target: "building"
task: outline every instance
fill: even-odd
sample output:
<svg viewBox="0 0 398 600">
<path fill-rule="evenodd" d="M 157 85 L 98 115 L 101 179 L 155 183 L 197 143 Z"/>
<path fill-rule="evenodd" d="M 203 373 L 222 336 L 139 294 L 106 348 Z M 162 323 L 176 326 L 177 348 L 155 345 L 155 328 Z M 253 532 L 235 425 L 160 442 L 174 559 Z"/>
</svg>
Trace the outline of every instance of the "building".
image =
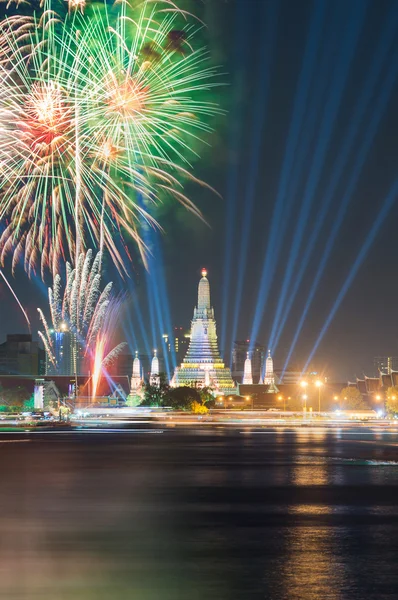
<svg viewBox="0 0 398 600">
<path fill-rule="evenodd" d="M 198 288 L 198 300 L 191 323 L 191 331 L 188 349 L 185 357 L 180 366 L 175 369 L 174 376 L 171 383 L 175 387 L 192 385 L 213 388 L 216 394 L 236 394 L 236 388 L 232 378 L 230 369 L 226 367 L 219 353 L 214 310 L 211 306 L 210 295 L 210 287 L 206 269 L 203 269 Z"/>
<path fill-rule="evenodd" d="M 380 372 L 390 374 L 394 371 L 398 371 L 398 357 L 394 356 L 378 356 L 374 358 L 374 363 L 376 374 L 377 376 Z"/>
<path fill-rule="evenodd" d="M 301 372 L 303 370 L 293 368 L 288 370 L 282 370 L 274 369 L 274 373 L 276 380 L 281 383 L 288 384 L 299 384 L 300 381 L 307 378 L 309 374 Z"/>
<path fill-rule="evenodd" d="M 76 352 L 75 335 L 66 329 L 62 331 L 54 331 L 50 332 L 50 337 L 52 345 L 52 357 L 47 352 L 46 357 L 46 375 L 51 376 L 55 375 L 64 376 L 73 376 L 76 372 L 76 368 L 75 360 Z"/>
<path fill-rule="evenodd" d="M 242 382 L 244 371 L 244 367 L 248 352 L 249 352 L 252 366 L 252 374 L 253 380 L 258 382 L 263 371 L 265 356 L 265 347 L 256 342 L 253 346 L 248 339 L 244 341 L 235 341 L 233 346 L 232 355 L 232 377 L 238 381 Z"/>
<path fill-rule="evenodd" d="M 176 365 L 181 364 L 187 352 L 189 346 L 190 334 L 187 330 L 180 326 L 176 326 L 173 330 L 173 338 L 170 337 L 169 334 L 163 334 L 163 339 L 165 351 L 166 351 L 171 355 L 173 360 L 175 357 Z"/>
<path fill-rule="evenodd" d="M 37 376 L 41 374 L 41 370 L 44 352 L 39 346 L 38 342 L 32 340 L 31 334 L 9 334 L 3 344 L 0 344 L 0 374 L 9 375 L 32 375 Z"/>
<path fill-rule="evenodd" d="M 245 407 L 260 410 L 265 410 L 271 408 L 296 412 L 302 411 L 304 407 L 317 413 L 320 402 L 321 407 L 321 411 L 329 411 L 338 408 L 340 400 L 340 392 L 348 384 L 336 382 L 337 383 L 326 383 L 319 388 L 314 384 L 310 384 L 304 390 L 300 385 L 294 384 L 278 383 L 277 388 L 273 385 L 263 384 L 256 384 L 251 385 L 239 384 L 238 389 L 239 394 L 245 401 Z"/>
</svg>

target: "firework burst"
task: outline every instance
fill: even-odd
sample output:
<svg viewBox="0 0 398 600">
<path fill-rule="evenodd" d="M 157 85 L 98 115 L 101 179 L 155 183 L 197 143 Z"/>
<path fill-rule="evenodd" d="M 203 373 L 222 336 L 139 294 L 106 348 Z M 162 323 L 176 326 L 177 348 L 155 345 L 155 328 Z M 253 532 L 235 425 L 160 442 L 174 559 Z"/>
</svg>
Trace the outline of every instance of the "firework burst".
<svg viewBox="0 0 398 600">
<path fill-rule="evenodd" d="M 4 21 L 0 35 L 0 215 L 6 226 L 0 241 L 0 258 L 3 263 L 8 254 L 13 254 L 13 268 L 22 257 L 29 274 L 41 263 L 42 277 L 47 267 L 55 274 L 61 259 L 76 264 L 76 260 L 86 246 L 106 247 L 118 268 L 123 269 L 124 265 L 116 239 L 123 240 L 127 235 L 135 240 L 144 259 L 147 250 L 140 236 L 140 225 L 144 222 L 157 226 L 152 210 L 158 203 L 172 197 L 201 218 L 201 213 L 185 194 L 183 184 L 186 179 L 198 182 L 192 173 L 191 161 L 197 158 L 197 145 L 211 129 L 207 121 L 218 112 L 217 105 L 205 99 L 216 85 L 216 70 L 208 66 L 209 58 L 206 48 L 194 48 L 197 29 L 183 12 L 168 0 L 155 3 L 145 0 L 136 11 L 126 1 L 110 8 L 95 6 L 87 8 L 83 2 L 69 2 L 69 12 L 63 21 L 47 7 L 41 18 Z"/>
</svg>

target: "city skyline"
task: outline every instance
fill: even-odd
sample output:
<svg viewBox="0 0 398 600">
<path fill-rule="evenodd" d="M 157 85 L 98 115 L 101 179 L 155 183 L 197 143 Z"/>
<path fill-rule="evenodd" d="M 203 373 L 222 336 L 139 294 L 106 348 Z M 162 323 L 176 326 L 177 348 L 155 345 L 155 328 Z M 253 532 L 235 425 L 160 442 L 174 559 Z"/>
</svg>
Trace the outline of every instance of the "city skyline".
<svg viewBox="0 0 398 600">
<path fill-rule="evenodd" d="M 303 368 L 304 360 L 300 363 L 294 362 L 283 368 L 281 359 L 277 357 L 275 369 L 270 349 L 266 350 L 264 346 L 247 339 L 234 341 L 231 348 L 231 369 L 234 382 L 243 382 L 245 359 L 249 358 L 253 372 L 253 383 L 269 383 L 266 372 L 275 373 L 275 381 L 297 383 L 304 378 L 318 376 L 335 382 L 363 381 L 367 378 L 379 378 L 380 373 L 386 375 L 397 371 L 398 358 L 393 356 L 372 356 L 373 369 L 368 370 L 364 369 L 345 378 L 336 377 L 325 369 L 320 369 L 312 363 L 308 369 Z M 126 345 L 115 354 L 115 362 L 109 365 L 109 375 L 132 377 L 134 371 L 133 366 L 134 356 L 144 363 L 141 367 L 143 380 L 150 381 L 153 368 L 153 356 L 160 364 L 160 372 L 164 372 L 170 381 L 174 381 L 173 372 L 186 360 L 192 337 L 191 329 L 175 325 L 172 329 L 172 335 L 164 334 L 149 352 L 145 353 L 144 347 L 148 345 L 143 343 L 132 349 Z M 81 375 L 73 366 L 70 357 L 74 351 L 73 335 L 69 340 L 70 333 L 66 323 L 61 323 L 62 344 L 70 349 L 65 351 L 66 361 L 70 361 L 71 365 L 57 369 L 52 366 L 48 355 L 43 347 L 42 369 L 38 367 L 30 374 L 45 375 L 66 376 Z M 203 281 L 208 285 L 207 268 L 201 268 L 202 277 L 199 284 L 198 298 L 191 327 L 195 320 L 198 307 L 202 304 L 211 306 L 209 289 L 205 300 L 201 300 Z M 7 333 L 7 340 L 0 347 L 6 348 L 9 339 L 21 340 L 22 346 L 32 335 Z M 12 374 L 29 375 L 29 371 L 25 372 L 19 369 L 4 370 L 0 364 L 0 372 Z M 37 340 L 33 340 L 36 355 L 40 335 Z M 213 307 L 210 312 L 215 325 Z M 266 366 L 270 359 L 272 367 Z M 218 345 L 217 336 L 213 344 Z M 196 353 L 193 362 L 197 362 Z M 4 360 L 9 360 L 5 353 Z M 22 354 L 21 359 L 27 361 Z M 50 329 L 49 334 L 55 333 Z M 17 360 L 17 355 L 12 360 Z"/>
<path fill-rule="evenodd" d="M 149 290 L 147 278 L 136 254 L 129 270 L 129 278 L 117 281 L 111 262 L 107 257 L 105 279 L 131 294 L 123 312 L 129 316 L 119 337 L 126 340 L 133 354 L 138 341 L 144 346 L 139 321 L 145 323 L 149 346 L 165 332 L 157 317 L 149 314 L 149 295 L 162 297 L 163 309 L 171 324 L 189 325 L 192 287 L 203 264 L 212 276 L 222 354 L 226 355 L 235 339 L 250 339 L 253 328 L 258 330 L 257 341 L 267 347 L 271 338 L 278 339 L 272 352 L 278 365 L 288 355 L 313 284 L 321 256 L 334 223 L 332 208 L 319 231 L 318 240 L 306 257 L 312 227 L 320 222 L 324 200 L 335 186 L 332 200 L 337 210 L 343 201 L 347 201 L 344 217 L 338 229 L 292 355 L 293 362 L 306 362 L 325 325 L 326 329 L 313 358 L 320 368 L 327 368 L 336 379 L 347 379 L 372 369 L 374 355 L 397 355 L 398 338 L 394 321 L 397 284 L 393 275 L 398 249 L 393 230 L 398 213 L 396 202 L 381 224 L 339 302 L 341 291 L 395 180 L 396 130 L 397 116 L 394 110 L 397 97 L 393 27 L 397 13 L 393 3 L 371 4 L 366 12 L 357 2 L 349 12 L 339 5 L 313 9 L 312 3 L 303 1 L 299 5 L 254 2 L 244 13 L 240 2 L 206 3 L 201 9 L 210 27 L 207 34 L 213 63 L 224 63 L 233 94 L 221 87 L 216 96 L 228 114 L 218 117 L 211 143 L 197 167 L 197 174 L 218 190 L 224 200 L 217 199 L 211 191 L 193 190 L 192 198 L 198 203 L 211 229 L 181 208 L 163 206 L 160 211 L 165 218 L 165 234 L 149 243 L 156 246 L 150 272 L 160 274 L 166 289 Z M 32 321 L 33 333 L 39 328 L 35 313 L 37 306 L 45 307 L 46 284 L 31 277 L 29 285 L 21 267 L 12 279 L 8 262 L 4 268 Z M 0 339 L 8 333 L 27 331 L 23 317 L 4 282 L 0 283 L 1 308 Z M 329 57 L 331 36 L 341 37 L 345 43 L 331 73 L 320 68 Z M 284 196 L 292 198 L 289 211 L 273 227 L 272 223 L 284 179 L 290 182 Z M 310 84 L 303 77 L 303 68 L 314 83 L 311 93 L 314 119 L 305 114 L 294 122 Z M 284 171 L 295 125 L 298 129 L 295 143 L 303 149 L 302 162 L 296 160 Z M 240 98 L 246 89 L 252 95 L 253 111 L 249 111 Z M 307 262 L 296 296 L 294 275 Z M 322 102 L 333 85 L 339 90 L 327 106 Z M 314 31 L 323 31 L 330 16 L 329 37 L 315 36 Z M 275 273 L 267 283 L 261 275 L 266 265 Z M 299 241 L 295 264 L 288 261 Z M 315 46 L 319 51 L 319 61 L 310 60 Z M 311 229 L 298 229 L 305 216 Z M 269 243 L 280 239 L 283 243 L 279 251 Z M 308 187 L 318 180 L 318 185 L 311 195 Z M 273 35 L 262 37 L 261 31 L 273 31 Z M 338 299 L 337 311 L 328 319 Z M 323 154 L 313 152 L 318 146 Z"/>
</svg>

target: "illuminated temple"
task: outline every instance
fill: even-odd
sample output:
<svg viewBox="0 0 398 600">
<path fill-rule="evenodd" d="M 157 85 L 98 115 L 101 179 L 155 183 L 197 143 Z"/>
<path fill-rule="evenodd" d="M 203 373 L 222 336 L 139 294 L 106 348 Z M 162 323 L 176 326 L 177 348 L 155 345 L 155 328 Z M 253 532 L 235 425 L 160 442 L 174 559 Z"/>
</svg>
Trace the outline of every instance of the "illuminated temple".
<svg viewBox="0 0 398 600">
<path fill-rule="evenodd" d="M 180 366 L 176 368 L 171 384 L 176 387 L 196 385 L 200 387 L 211 387 L 216 394 L 235 394 L 236 390 L 231 374 L 230 369 L 225 366 L 219 352 L 214 314 L 214 310 L 211 306 L 210 297 L 210 286 L 207 277 L 207 272 L 204 268 L 198 288 L 198 301 L 191 323 L 190 343 L 184 360 Z"/>
</svg>

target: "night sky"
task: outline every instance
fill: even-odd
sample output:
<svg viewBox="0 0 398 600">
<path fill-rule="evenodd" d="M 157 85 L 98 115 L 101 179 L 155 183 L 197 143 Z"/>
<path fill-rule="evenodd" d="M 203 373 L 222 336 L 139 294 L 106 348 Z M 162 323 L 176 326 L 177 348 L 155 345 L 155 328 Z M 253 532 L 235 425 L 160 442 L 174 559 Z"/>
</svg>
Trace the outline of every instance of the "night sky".
<svg viewBox="0 0 398 600">
<path fill-rule="evenodd" d="M 320 0 L 210 0 L 193 4 L 209 26 L 206 35 L 214 64 L 220 64 L 220 81 L 225 83 L 215 95 L 227 114 L 214 120 L 215 131 L 195 168 L 195 174 L 217 189 L 222 198 L 195 186 L 189 188 L 190 197 L 198 204 L 208 221 L 208 227 L 176 205 L 162 206 L 158 217 L 165 230 L 156 256 L 158 276 L 166 282 L 169 300 L 161 299 L 162 311 L 170 310 L 169 323 L 189 327 L 196 295 L 196 288 L 202 266 L 208 269 L 221 346 L 228 360 L 232 339 L 250 338 L 257 309 L 257 340 L 265 345 L 278 338 L 272 349 L 276 368 L 283 366 L 330 238 L 330 250 L 291 359 L 298 367 L 305 364 L 352 268 L 375 223 L 369 248 L 360 259 L 338 307 L 310 363 L 337 381 L 373 373 L 374 355 L 398 355 L 397 309 L 398 202 L 383 206 L 398 177 L 398 3 L 394 0 L 331 0 L 324 2 Z M 148 306 L 146 275 L 136 257 L 129 282 L 119 281 L 110 264 L 104 279 L 113 279 L 127 295 L 120 323 L 120 336 L 128 339 L 131 351 L 144 350 L 143 327 L 148 335 L 147 346 L 161 333 L 158 322 L 151 327 Z M 28 279 L 21 267 L 12 283 L 32 319 L 35 338 L 38 325 L 36 307 L 46 308 L 46 290 L 43 282 Z M 0 342 L 7 333 L 26 332 L 25 320 L 4 284 L 0 283 Z M 296 290 L 284 327 L 271 331 L 282 297 L 287 304 L 296 285 Z M 138 322 L 137 305 L 142 313 L 142 328 Z"/>
</svg>

